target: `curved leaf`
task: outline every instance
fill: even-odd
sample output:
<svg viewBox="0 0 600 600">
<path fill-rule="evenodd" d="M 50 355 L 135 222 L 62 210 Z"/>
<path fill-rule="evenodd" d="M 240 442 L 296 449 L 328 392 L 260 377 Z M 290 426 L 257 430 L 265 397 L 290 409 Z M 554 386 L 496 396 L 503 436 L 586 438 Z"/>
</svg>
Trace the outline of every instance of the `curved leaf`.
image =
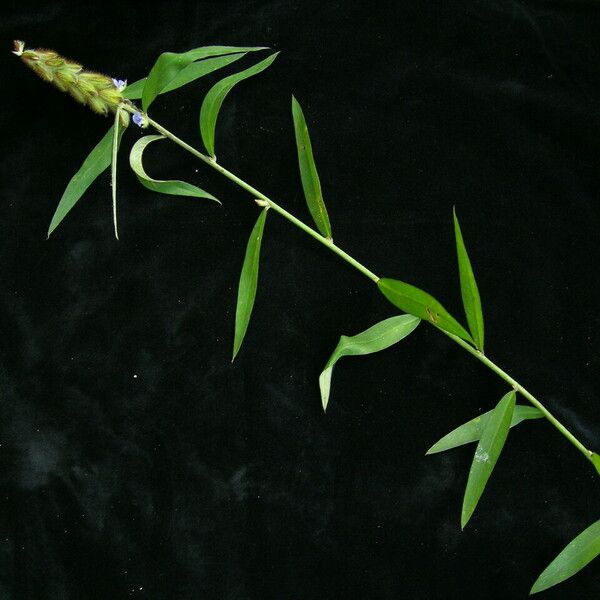
<svg viewBox="0 0 600 600">
<path fill-rule="evenodd" d="M 257 287 L 259 265 L 260 251 L 264 228 L 268 208 L 264 208 L 261 212 L 253 229 L 250 235 L 241 272 L 239 284 L 236 310 L 235 331 L 232 361 L 234 360 L 242 344 L 248 326 L 254 303 Z"/>
<path fill-rule="evenodd" d="M 392 317 L 382 321 L 354 336 L 341 336 L 339 342 L 319 378 L 319 382 L 323 409 L 326 410 L 330 393 L 332 371 L 337 361 L 344 356 L 355 356 L 369 354 L 383 350 L 398 342 L 408 335 L 416 328 L 420 321 L 418 317 L 404 314 Z"/>
<path fill-rule="evenodd" d="M 476 347 L 483 352 L 484 344 L 484 324 L 481 303 L 478 289 L 468 254 L 464 242 L 455 209 L 453 213 L 456 243 L 459 269 L 459 273 L 462 298 L 468 325 Z"/>
<path fill-rule="evenodd" d="M 47 235 L 49 237 L 56 228 L 98 176 L 110 166 L 112 158 L 112 151 L 114 130 L 114 126 L 113 125 L 86 158 L 80 168 L 67 185 L 51 221 Z M 121 128 L 118 134 L 117 144 L 120 143 L 125 128 Z"/>
<path fill-rule="evenodd" d="M 465 527 L 472 515 L 489 479 L 507 438 L 514 410 L 516 395 L 514 391 L 510 391 L 500 401 L 491 413 L 483 429 L 480 440 L 477 446 L 469 475 L 464 497 L 461 518 L 461 529 Z"/>
<path fill-rule="evenodd" d="M 112 196 L 113 214 L 114 230 L 116 239 L 118 240 L 117 211 L 116 201 L 117 187 L 117 161 L 120 138 L 120 131 L 119 129 L 122 109 L 120 107 L 116 110 L 115 114 L 112 149 L 111 164 L 111 180 Z"/>
<path fill-rule="evenodd" d="M 488 411 L 460 426 L 443 437 L 430 448 L 426 453 L 428 455 L 438 453 L 480 440 L 483 431 L 493 411 Z M 531 406 L 517 405 L 515 406 L 510 426 L 511 428 L 526 420 L 543 418 L 544 415 L 536 408 Z"/>
<path fill-rule="evenodd" d="M 182 69 L 159 93 L 159 95 L 175 90 L 202 77 L 228 65 L 244 57 L 246 52 L 233 54 L 205 59 L 197 62 L 193 62 Z M 123 96 L 129 99 L 137 99 L 142 97 L 143 89 L 147 78 L 143 78 L 126 87 L 123 91 Z"/>
<path fill-rule="evenodd" d="M 545 590 L 566 580 L 574 575 L 600 554 L 600 520 L 598 520 L 573 539 L 539 576 L 529 594 L 534 594 Z"/>
<path fill-rule="evenodd" d="M 319 177 L 314 160 L 310 138 L 302 109 L 296 98 L 292 95 L 292 111 L 301 180 L 307 205 L 314 221 L 321 234 L 332 240 L 332 231 L 327 211 L 324 202 Z"/>
<path fill-rule="evenodd" d="M 277 52 L 268 57 L 255 65 L 238 73 L 226 77 L 213 86 L 206 95 L 202 104 L 200 114 L 200 131 L 205 146 L 209 154 L 214 158 L 215 154 L 214 148 L 215 140 L 215 132 L 216 124 L 220 109 L 224 100 L 227 95 L 236 84 L 266 69 L 275 59 L 279 53 Z"/>
<path fill-rule="evenodd" d="M 438 301 L 427 293 L 413 286 L 398 280 L 387 278 L 383 278 L 378 281 L 377 285 L 384 296 L 393 304 L 404 312 L 411 314 L 428 321 L 437 327 L 455 335 L 472 343 L 473 341 L 470 335 L 446 310 Z"/>
<path fill-rule="evenodd" d="M 142 106 L 145 113 L 153 101 L 179 74 L 182 70 L 195 61 L 214 56 L 242 53 L 264 49 L 265 48 L 253 47 L 211 46 L 197 48 L 183 53 L 176 53 L 168 52 L 161 54 L 155 63 L 145 81 L 142 93 Z M 137 82 L 133 85 L 138 86 Z"/>
<path fill-rule="evenodd" d="M 143 164 L 143 154 L 147 146 L 156 140 L 165 139 L 162 135 L 149 135 L 141 138 L 135 143 L 131 150 L 129 158 L 130 166 L 137 176 L 141 184 L 145 187 L 153 191 L 165 194 L 203 198 L 206 198 L 220 203 L 215 197 L 198 187 L 183 181 L 173 180 L 157 180 L 150 177 L 145 171 Z"/>
</svg>

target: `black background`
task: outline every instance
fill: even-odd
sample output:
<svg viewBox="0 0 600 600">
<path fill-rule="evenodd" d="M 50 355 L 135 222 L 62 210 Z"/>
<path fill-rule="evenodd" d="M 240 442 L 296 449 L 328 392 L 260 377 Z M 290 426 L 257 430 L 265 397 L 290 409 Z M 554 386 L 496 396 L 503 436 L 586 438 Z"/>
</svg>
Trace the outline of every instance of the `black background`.
<svg viewBox="0 0 600 600">
<path fill-rule="evenodd" d="M 41 81 L 8 52 L 15 37 L 34 47 L 51 47 L 91 68 L 133 81 L 145 75 L 159 54 L 211 44 L 264 45 L 283 51 L 271 68 L 231 92 L 217 124 L 218 161 L 308 221 L 297 169 L 290 108 L 292 92 L 304 107 L 336 242 L 380 275 L 401 278 L 429 291 L 462 319 L 451 215 L 455 204 L 483 296 L 488 354 L 539 396 L 587 446 L 600 447 L 598 238 L 600 55 L 600 8 L 596 2 L 486 2 L 327 3 L 266 2 L 91 5 L 10 3 L 1 10 L 1 92 L 0 351 L 1 598 L 22 599 L 269 599 L 524 598 L 537 575 L 574 536 L 598 518 L 599 480 L 578 452 L 545 421 L 530 421 L 514 429 L 472 521 L 460 532 L 460 509 L 473 446 L 426 458 L 425 450 L 444 433 L 496 404 L 507 385 L 427 324 L 386 353 L 339 362 L 327 415 L 321 410 L 317 377 L 341 334 L 352 335 L 395 312 L 367 279 L 273 213 L 267 221 L 256 305 L 243 350 L 230 364 L 236 289 L 246 241 L 258 212 L 249 196 L 166 141 L 148 150 L 147 169 L 154 177 L 182 178 L 210 190 L 223 201 L 223 207 L 199 200 L 159 196 L 141 188 L 127 166 L 127 151 L 141 131 L 132 126 L 124 139 L 119 163 L 120 242 L 113 238 L 108 173 L 101 177 L 47 242 L 45 232 L 65 185 L 110 124 Z M 154 118 L 199 147 L 198 106 L 217 75 L 160 98 L 153 107 Z M 594 563 L 568 582 L 544 594 L 548 598 L 597 598 L 599 565 Z"/>
</svg>

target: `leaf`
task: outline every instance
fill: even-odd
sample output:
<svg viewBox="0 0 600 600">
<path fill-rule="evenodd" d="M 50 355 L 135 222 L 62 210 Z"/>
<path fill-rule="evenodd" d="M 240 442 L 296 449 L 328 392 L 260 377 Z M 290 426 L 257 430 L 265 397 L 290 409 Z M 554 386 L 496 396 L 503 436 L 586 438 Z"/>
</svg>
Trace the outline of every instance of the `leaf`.
<svg viewBox="0 0 600 600">
<path fill-rule="evenodd" d="M 233 350 L 232 363 L 238 353 L 247 330 L 254 303 L 257 287 L 260 251 L 266 217 L 268 208 L 263 208 L 251 233 L 247 246 L 239 283 L 236 311 L 234 344 Z"/>
<path fill-rule="evenodd" d="M 130 152 L 129 161 L 132 169 L 143 186 L 153 191 L 165 194 L 203 198 L 213 200 L 220 203 L 215 197 L 198 187 L 183 181 L 173 180 L 157 180 L 150 177 L 145 171 L 143 164 L 143 154 L 147 146 L 156 140 L 165 139 L 163 135 L 149 135 L 141 138 L 135 143 Z"/>
<path fill-rule="evenodd" d="M 464 445 L 479 440 L 486 425 L 493 411 L 488 411 L 460 426 L 443 437 L 430 448 L 426 453 L 428 455 L 438 453 Z M 525 420 L 538 419 L 544 416 L 537 408 L 531 406 L 515 405 L 510 427 L 513 427 Z"/>
<path fill-rule="evenodd" d="M 378 281 L 377 285 L 384 296 L 400 310 L 426 320 L 439 328 L 455 335 L 472 343 L 473 341 L 470 335 L 446 310 L 439 302 L 427 293 L 411 285 L 395 279 L 383 278 Z"/>
<path fill-rule="evenodd" d="M 529 594 L 534 594 L 545 590 L 566 580 L 574 575 L 600 554 L 600 520 L 598 520 L 573 539 L 539 576 Z"/>
<path fill-rule="evenodd" d="M 302 109 L 296 98 L 292 95 L 292 111 L 301 179 L 305 197 L 309 210 L 318 229 L 323 236 L 332 239 L 332 231 L 327 211 L 323 200 L 320 182 L 313 155 L 311 143 L 306 123 Z"/>
<path fill-rule="evenodd" d="M 600 475 L 600 456 L 596 453 L 592 453 L 591 458 L 591 460 L 597 471 Z"/>
<path fill-rule="evenodd" d="M 505 443 L 512 420 L 516 395 L 514 391 L 510 391 L 500 401 L 491 413 L 482 432 L 481 437 L 476 449 L 469 475 L 464 497 L 461 518 L 461 529 L 465 527 L 472 515 L 489 479 Z"/>
<path fill-rule="evenodd" d="M 122 92 L 123 97 L 132 100 L 141 98 L 142 96 L 143 89 L 147 79 L 146 77 L 145 77 L 130 84 L 128 83 L 124 90 Z"/>
<path fill-rule="evenodd" d="M 237 54 L 232 54 L 219 57 L 210 58 L 200 61 L 191 63 L 181 70 L 158 94 L 163 94 L 172 91 L 181 87 L 234 62 L 244 57 L 247 53 L 241 53 Z M 147 78 L 143 78 L 126 87 L 123 92 L 123 96 L 129 99 L 137 99 L 142 97 L 143 89 Z"/>
<path fill-rule="evenodd" d="M 257 64 L 242 71 L 226 77 L 214 85 L 207 94 L 202 104 L 200 114 L 200 131 L 205 146 L 209 154 L 214 158 L 215 131 L 218 115 L 223 102 L 226 96 L 236 84 L 266 69 L 275 59 L 279 53 L 278 52 L 271 55 Z"/>
<path fill-rule="evenodd" d="M 470 331 L 476 346 L 479 350 L 483 351 L 484 345 L 484 324 L 480 296 L 468 254 L 465 246 L 455 209 L 453 213 L 459 272 L 462 299 L 466 316 Z"/>
<path fill-rule="evenodd" d="M 49 237 L 56 228 L 98 176 L 110 166 L 112 157 L 113 133 L 114 129 L 113 125 L 86 158 L 80 168 L 70 181 L 67 186 L 52 218 L 47 235 Z M 123 128 L 119 131 L 118 143 L 120 143 L 124 130 Z"/>
<path fill-rule="evenodd" d="M 369 354 L 383 350 L 398 342 L 408 335 L 416 328 L 420 321 L 418 317 L 404 314 L 392 317 L 382 321 L 354 336 L 341 336 L 339 342 L 319 378 L 319 382 L 323 409 L 326 410 L 330 393 L 332 372 L 335 365 L 342 356 L 355 356 Z"/>
<path fill-rule="evenodd" d="M 119 128 L 122 109 L 118 107 L 115 113 L 115 118 L 113 128 L 113 137 L 111 163 L 111 182 L 112 194 L 113 214 L 114 230 L 116 239 L 118 240 L 117 211 L 116 203 L 117 183 L 117 161 L 120 138 L 120 132 Z"/>
<path fill-rule="evenodd" d="M 214 56 L 242 53 L 264 49 L 257 47 L 206 46 L 198 48 L 182 53 L 177 53 L 167 52 L 160 55 L 151 70 L 145 82 L 142 93 L 142 104 L 144 112 L 147 112 L 150 105 L 154 100 L 179 74 L 182 70 L 195 61 Z"/>
</svg>

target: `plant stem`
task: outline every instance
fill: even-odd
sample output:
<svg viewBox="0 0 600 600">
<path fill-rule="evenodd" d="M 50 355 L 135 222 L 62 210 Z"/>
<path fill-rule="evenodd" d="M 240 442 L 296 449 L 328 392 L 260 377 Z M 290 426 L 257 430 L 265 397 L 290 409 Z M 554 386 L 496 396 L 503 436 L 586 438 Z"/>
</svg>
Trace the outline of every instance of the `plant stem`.
<svg viewBox="0 0 600 600">
<path fill-rule="evenodd" d="M 305 232 L 324 245 L 358 270 L 363 274 L 376 283 L 379 281 L 379 277 L 336 245 L 334 244 L 332 240 L 321 235 L 316 231 L 301 221 L 282 207 L 262 193 L 217 163 L 216 161 L 200 152 L 179 138 L 150 118 L 146 116 L 148 123 L 166 137 L 174 142 L 247 191 L 254 197 L 268 204 L 268 206 Z"/>
<path fill-rule="evenodd" d="M 525 388 L 487 357 L 483 353 L 472 346 L 467 342 L 455 335 L 442 330 L 445 334 L 497 374 L 501 378 L 509 384 L 532 404 L 542 412 L 548 421 L 550 421 L 558 431 L 578 449 L 588 460 L 592 459 L 592 452 L 583 445 L 551 412 Z"/>
<path fill-rule="evenodd" d="M 217 163 L 215 159 L 203 154 L 182 140 L 148 116 L 144 115 L 145 120 L 164 136 L 195 156 L 236 184 L 247 191 L 255 198 L 260 200 L 295 225 L 339 256 L 375 283 L 379 282 L 379 277 L 355 259 L 333 243 L 331 239 L 324 237 L 249 184 L 244 181 Z M 493 371 L 522 395 L 534 406 L 540 410 L 548 421 L 591 462 L 593 453 L 589 450 L 538 400 L 521 385 L 482 353 L 467 342 L 456 336 L 443 330 L 441 331 Z M 134 107 L 123 105 L 124 109 L 130 112 L 139 112 Z"/>
</svg>

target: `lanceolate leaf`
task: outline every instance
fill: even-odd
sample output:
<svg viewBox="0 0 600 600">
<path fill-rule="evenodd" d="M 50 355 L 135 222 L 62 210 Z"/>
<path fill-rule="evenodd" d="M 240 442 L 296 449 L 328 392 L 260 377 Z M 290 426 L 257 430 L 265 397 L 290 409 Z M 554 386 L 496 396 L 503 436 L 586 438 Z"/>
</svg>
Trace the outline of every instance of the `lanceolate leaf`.
<svg viewBox="0 0 600 600">
<path fill-rule="evenodd" d="M 463 529 L 471 517 L 489 479 L 505 443 L 512 419 L 515 403 L 516 392 L 512 391 L 504 396 L 492 412 L 482 432 L 481 437 L 476 449 L 469 475 L 464 497 L 461 518 L 461 525 Z"/>
<path fill-rule="evenodd" d="M 600 519 L 586 529 L 570 542 L 542 573 L 536 581 L 531 589 L 530 594 L 534 594 L 540 592 L 560 583 L 571 577 L 584 567 L 600 554 Z"/>
<path fill-rule="evenodd" d="M 243 264 L 239 283 L 236 312 L 234 341 L 232 362 L 238 353 L 247 330 L 254 303 L 257 287 L 259 265 L 260 251 L 266 217 L 268 208 L 264 208 L 261 212 L 255 225 L 250 235 Z"/>
<path fill-rule="evenodd" d="M 443 437 L 428 450 L 426 454 L 434 454 L 458 447 L 481 439 L 482 433 L 493 411 L 488 411 L 455 429 Z M 542 418 L 544 415 L 536 408 L 531 406 L 515 405 L 510 427 L 513 427 L 525 420 Z"/>
<path fill-rule="evenodd" d="M 117 165 L 118 151 L 120 139 L 120 128 L 121 108 L 118 108 L 115 114 L 115 117 L 113 129 L 113 138 L 111 162 L 111 180 L 112 196 L 113 214 L 114 230 L 116 239 L 118 240 L 117 209 L 116 205 L 117 187 Z"/>
<path fill-rule="evenodd" d="M 466 316 L 470 331 L 476 346 L 479 350 L 483 351 L 484 345 L 484 324 L 480 298 L 478 289 L 468 254 L 464 242 L 455 209 L 453 212 L 455 233 L 460 279 L 461 293 Z"/>
<path fill-rule="evenodd" d="M 98 176 L 110 166 L 112 158 L 113 135 L 114 129 L 112 126 L 105 135 L 89 154 L 76 174 L 72 177 L 63 194 L 51 221 L 48 232 L 48 237 L 52 233 L 89 187 Z M 118 137 L 119 144 L 125 128 L 121 128 Z"/>
<path fill-rule="evenodd" d="M 166 93 L 175 90 L 204 76 L 228 65 L 244 57 L 247 53 L 239 53 L 205 59 L 201 61 L 191 63 L 181 70 L 158 94 Z M 143 89 L 146 81 L 146 77 L 127 86 L 123 91 L 123 96 L 129 99 L 137 99 L 142 97 Z"/>
<path fill-rule="evenodd" d="M 323 407 L 326 411 L 330 393 L 332 371 L 337 361 L 344 356 L 354 356 L 370 354 L 387 348 L 398 342 L 411 333 L 417 326 L 420 321 L 418 317 L 404 314 L 389 318 L 382 321 L 355 336 L 341 336 L 339 342 L 319 378 L 319 382 Z"/>
<path fill-rule="evenodd" d="M 150 105 L 154 100 L 179 74 L 182 70 L 195 61 L 215 56 L 241 53 L 263 49 L 264 48 L 251 47 L 207 46 L 198 48 L 182 53 L 175 53 L 167 52 L 160 55 L 149 74 L 145 82 L 142 93 L 142 102 L 143 110 L 147 111 Z"/>
<path fill-rule="evenodd" d="M 292 111 L 301 179 L 305 197 L 309 210 L 318 229 L 322 235 L 328 238 L 332 239 L 332 231 L 327 211 L 323 200 L 320 182 L 313 155 L 311 143 L 306 123 L 302 109 L 296 99 L 292 95 Z"/>
<path fill-rule="evenodd" d="M 220 109 L 225 98 L 230 91 L 237 83 L 263 71 L 274 61 L 279 53 L 275 53 L 253 66 L 238 73 L 229 76 L 221 80 L 210 89 L 202 104 L 200 114 L 200 131 L 205 146 L 209 154 L 213 157 L 215 156 L 215 132 L 216 124 Z"/>
<path fill-rule="evenodd" d="M 143 186 L 153 191 L 165 194 L 203 198 L 219 202 L 215 197 L 198 187 L 183 181 L 173 180 L 157 180 L 150 177 L 145 171 L 143 164 L 143 155 L 144 151 L 149 144 L 157 140 L 166 139 L 161 135 L 149 135 L 141 138 L 135 143 L 131 150 L 129 158 L 131 168 L 135 173 Z"/>
<path fill-rule="evenodd" d="M 470 335 L 446 310 L 438 301 L 427 293 L 411 285 L 395 279 L 383 278 L 378 281 L 378 287 L 385 297 L 400 310 L 426 320 L 440 328 L 472 343 L 473 341 Z"/>
</svg>

